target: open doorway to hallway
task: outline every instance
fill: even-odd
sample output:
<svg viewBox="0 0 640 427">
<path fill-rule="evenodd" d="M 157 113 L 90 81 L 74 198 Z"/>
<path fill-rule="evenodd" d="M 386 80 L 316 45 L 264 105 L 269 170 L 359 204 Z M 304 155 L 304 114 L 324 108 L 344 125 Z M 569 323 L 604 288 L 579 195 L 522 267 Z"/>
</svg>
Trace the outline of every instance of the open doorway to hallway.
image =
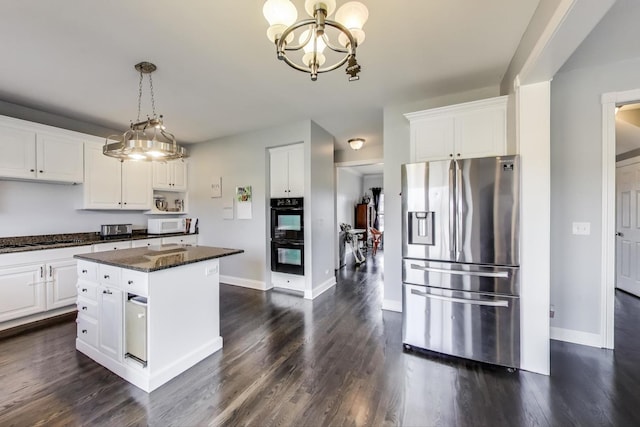
<svg viewBox="0 0 640 427">
<path fill-rule="evenodd" d="M 361 264 L 372 258 L 382 258 L 382 252 L 384 245 L 384 205 L 383 166 L 382 162 L 365 164 L 344 166 L 336 165 L 336 222 L 339 226 L 337 231 L 337 251 L 336 269 L 342 268 L 348 264 Z"/>
</svg>

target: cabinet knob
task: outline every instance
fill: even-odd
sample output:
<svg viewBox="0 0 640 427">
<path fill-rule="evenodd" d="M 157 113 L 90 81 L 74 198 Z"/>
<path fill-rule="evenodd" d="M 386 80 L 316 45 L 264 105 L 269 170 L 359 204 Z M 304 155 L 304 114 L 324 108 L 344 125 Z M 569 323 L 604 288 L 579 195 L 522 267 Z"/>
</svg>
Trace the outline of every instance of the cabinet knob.
<svg viewBox="0 0 640 427">
<path fill-rule="evenodd" d="M 101 293 L 105 294 L 110 295 L 113 293 L 109 290 L 102 290 L 104 291 Z"/>
<path fill-rule="evenodd" d="M 87 292 L 87 288 L 82 288 L 82 290 L 81 291 L 85 293 Z"/>
<path fill-rule="evenodd" d="M 457 156 L 460 157 L 460 153 L 457 153 Z"/>
<path fill-rule="evenodd" d="M 132 285 L 134 282 L 131 280 L 129 280 L 128 283 L 130 285 Z"/>
<path fill-rule="evenodd" d="M 81 272 L 84 274 L 87 274 L 87 270 L 85 269 L 84 268 Z"/>
<path fill-rule="evenodd" d="M 450 152 L 449 157 L 453 157 L 453 154 L 451 153 Z"/>
<path fill-rule="evenodd" d="M 111 277 L 109 275 L 105 274 L 104 277 L 104 279 L 108 279 Z"/>
<path fill-rule="evenodd" d="M 88 307 L 84 306 L 83 305 L 82 310 L 86 310 L 85 311 L 88 309 L 86 308 Z"/>
<path fill-rule="evenodd" d="M 127 202 L 124 202 L 124 205 L 127 205 Z"/>
<path fill-rule="evenodd" d="M 35 169 L 30 169 L 30 172 L 35 172 Z"/>
<path fill-rule="evenodd" d="M 82 332 L 83 334 L 87 334 L 87 330 L 85 329 L 83 329 Z"/>
<path fill-rule="evenodd" d="M 121 205 L 123 203 L 119 202 L 118 201 L 118 205 Z"/>
<path fill-rule="evenodd" d="M 43 173 L 44 171 L 43 170 L 39 170 L 39 173 Z"/>
</svg>

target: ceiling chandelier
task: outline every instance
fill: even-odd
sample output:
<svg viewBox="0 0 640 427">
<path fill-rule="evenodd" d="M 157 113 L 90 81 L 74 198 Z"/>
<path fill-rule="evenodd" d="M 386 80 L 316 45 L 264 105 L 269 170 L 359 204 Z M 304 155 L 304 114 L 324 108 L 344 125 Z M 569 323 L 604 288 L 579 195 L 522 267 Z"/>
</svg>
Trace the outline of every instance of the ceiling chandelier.
<svg viewBox="0 0 640 427">
<path fill-rule="evenodd" d="M 365 140 L 364 138 L 352 138 L 347 141 L 351 148 L 356 151 L 362 148 L 364 144 Z"/>
<path fill-rule="evenodd" d="M 358 80 L 361 68 L 356 59 L 356 47 L 362 44 L 365 38 L 365 34 L 362 28 L 368 17 L 368 9 L 361 2 L 353 1 L 345 3 L 337 12 L 334 20 L 329 19 L 336 7 L 336 0 L 305 0 L 305 10 L 312 18 L 304 19 L 295 23 L 297 16 L 297 11 L 291 0 L 267 0 L 263 7 L 263 13 L 270 25 L 267 31 L 267 38 L 276 44 L 277 58 L 284 61 L 290 66 L 300 71 L 310 73 L 312 82 L 317 80 L 318 73 L 323 73 L 337 69 L 346 63 L 346 72 L 349 76 L 349 81 Z M 336 62 L 331 65 L 321 68 L 327 60 L 324 54 L 325 47 L 337 53 L 338 58 Z M 299 64 L 286 53 L 296 51 L 303 51 Z M 291 44 L 296 37 L 296 30 L 300 30 L 298 37 L 298 44 Z M 331 28 L 331 34 L 324 31 Z"/>
<path fill-rule="evenodd" d="M 103 154 L 123 161 L 128 160 L 163 161 L 178 159 L 186 157 L 186 152 L 184 148 L 178 145 L 173 134 L 167 132 L 163 123 L 163 115 L 156 115 L 152 78 L 151 74 L 158 68 L 150 62 L 140 62 L 134 66 L 140 74 L 138 97 L 138 112 L 136 122 L 132 122 L 129 129 L 121 135 L 112 135 L 107 137 L 103 149 Z M 145 74 L 148 74 L 152 109 L 152 116 L 144 120 L 140 120 L 143 81 Z"/>
</svg>

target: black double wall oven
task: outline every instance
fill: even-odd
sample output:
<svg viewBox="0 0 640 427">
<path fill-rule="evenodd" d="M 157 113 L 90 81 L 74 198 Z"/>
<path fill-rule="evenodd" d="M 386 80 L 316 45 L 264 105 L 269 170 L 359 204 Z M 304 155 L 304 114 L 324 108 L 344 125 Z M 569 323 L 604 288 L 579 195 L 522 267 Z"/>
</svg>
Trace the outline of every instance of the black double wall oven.
<svg viewBox="0 0 640 427">
<path fill-rule="evenodd" d="M 273 198 L 270 203 L 271 205 L 271 271 L 299 275 L 304 275 L 304 221 L 303 198 Z"/>
</svg>

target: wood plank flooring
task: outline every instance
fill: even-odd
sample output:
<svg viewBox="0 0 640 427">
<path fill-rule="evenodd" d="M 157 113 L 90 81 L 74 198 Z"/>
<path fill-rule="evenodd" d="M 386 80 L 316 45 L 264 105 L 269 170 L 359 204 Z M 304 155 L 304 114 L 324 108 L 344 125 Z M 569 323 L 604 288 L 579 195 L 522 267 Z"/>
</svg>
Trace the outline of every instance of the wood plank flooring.
<svg viewBox="0 0 640 427">
<path fill-rule="evenodd" d="M 224 349 L 150 394 L 140 391 L 74 349 L 75 323 L 69 322 L 0 340 L 0 426 L 66 425 L 117 426 L 140 425 L 165 426 L 386 426 L 640 426 L 640 300 L 622 292 L 617 295 L 616 344 L 615 352 L 552 341 L 552 375 L 548 377 L 526 372 L 509 373 L 502 369 L 448 358 L 402 352 L 400 313 L 382 311 L 382 252 L 359 267 L 350 266 L 338 272 L 338 285 L 312 302 L 280 292 L 261 292 L 225 285 L 221 285 L 221 314 Z"/>
</svg>

